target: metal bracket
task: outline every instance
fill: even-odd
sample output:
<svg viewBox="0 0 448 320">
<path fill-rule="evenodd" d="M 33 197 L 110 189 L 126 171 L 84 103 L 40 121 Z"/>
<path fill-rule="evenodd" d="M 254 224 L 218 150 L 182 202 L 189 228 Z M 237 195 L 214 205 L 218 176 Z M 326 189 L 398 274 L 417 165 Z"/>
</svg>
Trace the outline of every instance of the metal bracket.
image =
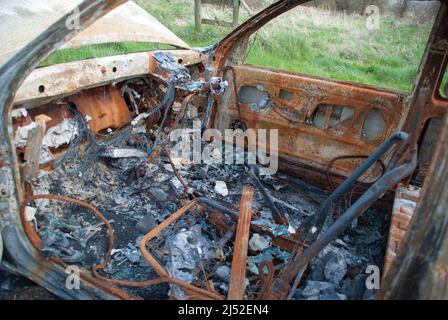
<svg viewBox="0 0 448 320">
<path fill-rule="evenodd" d="M 437 42 L 431 46 L 430 51 L 433 53 L 444 55 L 447 55 L 448 53 L 448 40 L 444 39 Z"/>
</svg>

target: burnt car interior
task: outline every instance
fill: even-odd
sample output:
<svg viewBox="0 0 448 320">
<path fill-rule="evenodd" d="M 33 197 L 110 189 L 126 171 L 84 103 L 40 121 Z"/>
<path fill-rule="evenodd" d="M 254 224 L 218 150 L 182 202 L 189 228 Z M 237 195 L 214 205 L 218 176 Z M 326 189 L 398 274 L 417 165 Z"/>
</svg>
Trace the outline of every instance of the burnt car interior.
<svg viewBox="0 0 448 320">
<path fill-rule="evenodd" d="M 448 102 L 441 85 L 448 61 L 448 9 L 446 1 L 441 1 L 412 92 L 406 93 L 360 84 L 244 64 L 238 57 L 252 35 L 270 21 L 306 1 L 280 0 L 240 25 L 216 45 L 201 49 L 180 48 L 90 59 L 37 68 L 38 63 L 63 44 L 71 40 L 78 31 L 66 29 L 62 18 L 7 61 L 0 69 L 1 140 L 0 147 L 1 229 L 3 250 L 2 269 L 27 277 L 62 299 L 307 299 L 318 289 L 322 298 L 366 299 L 370 298 L 421 297 L 430 292 L 435 298 L 447 289 L 429 290 L 431 282 L 424 282 L 415 290 L 406 290 L 412 281 L 400 254 L 425 242 L 425 233 L 413 244 L 411 228 L 422 231 L 424 224 L 413 217 L 424 214 L 416 204 L 430 196 L 426 189 L 436 175 L 433 159 L 440 158 L 445 140 L 438 140 L 446 125 L 445 115 Z M 188 147 L 198 133 L 200 147 L 220 159 L 225 146 L 231 145 L 235 157 L 256 157 L 257 164 L 213 162 L 199 163 L 172 154 L 177 142 L 171 136 L 183 128 Z M 79 7 L 82 30 L 126 1 L 120 0 L 85 0 Z M 278 142 L 266 149 L 266 141 L 273 137 L 256 137 L 256 146 L 266 154 L 251 154 L 247 147 L 249 137 L 242 134 L 246 129 L 278 129 Z M 366 279 L 365 269 L 374 264 L 381 270 L 383 289 L 354 293 L 353 287 Z M 80 267 L 81 289 L 71 290 L 66 286 L 67 266 Z M 278 172 L 272 175 L 262 174 L 273 148 L 278 155 Z M 419 271 L 424 278 L 439 261 L 434 257 L 426 257 L 427 268 Z M 200 137 L 208 129 L 217 129 L 223 137 L 219 144 L 211 137 Z M 228 138 L 224 134 L 227 129 L 241 129 L 242 135 Z M 442 250 L 443 239 L 433 245 Z"/>
</svg>

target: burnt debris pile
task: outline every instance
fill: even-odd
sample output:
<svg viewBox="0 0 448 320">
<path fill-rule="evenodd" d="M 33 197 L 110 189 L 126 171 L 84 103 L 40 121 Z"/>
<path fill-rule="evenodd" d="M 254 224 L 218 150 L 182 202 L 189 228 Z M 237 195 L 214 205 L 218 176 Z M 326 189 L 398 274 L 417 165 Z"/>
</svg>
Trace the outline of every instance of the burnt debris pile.
<svg viewBox="0 0 448 320">
<path fill-rule="evenodd" d="M 223 297 L 228 296 L 232 270 L 240 203 L 244 185 L 253 186 L 253 195 L 250 233 L 247 239 L 247 258 L 244 264 L 245 271 L 243 290 L 245 299 L 256 299 L 263 289 L 263 278 L 270 272 L 264 262 L 271 261 L 275 271 L 280 271 L 300 246 L 297 233 L 304 220 L 316 212 L 327 193 L 283 173 L 270 176 L 259 176 L 257 182 L 248 166 L 243 165 L 211 164 L 196 164 L 187 159 L 170 157 L 169 152 L 160 152 L 150 163 L 146 151 L 151 148 L 138 133 L 118 143 L 80 174 L 78 170 L 85 151 L 82 145 L 77 151 L 79 157 L 68 160 L 59 169 L 49 172 L 42 172 L 33 184 L 34 194 L 52 194 L 61 195 L 88 203 L 102 213 L 112 227 L 114 242 L 107 265 L 97 272 L 104 278 L 135 282 L 141 282 L 160 277 L 165 272 L 173 278 Z M 290 296 L 295 299 L 357 299 L 369 297 L 372 293 L 365 286 L 367 265 L 381 265 L 385 245 L 384 214 L 371 208 L 365 216 L 323 250 L 311 261 L 297 289 Z M 88 270 L 101 263 L 108 254 L 109 235 L 104 222 L 100 220 L 88 209 L 76 203 L 65 202 L 58 199 L 37 199 L 27 205 L 25 213 L 42 239 L 42 253 L 47 256 L 56 256 L 68 264 L 78 265 Z M 147 298 L 167 298 L 171 296 L 180 299 L 191 297 L 191 293 L 182 286 L 163 283 L 140 287 L 126 287 L 131 293 Z M 148 263 L 140 249 L 142 238 L 192 202 L 191 208 L 153 235 L 145 248 L 153 259 Z M 272 202 L 287 219 L 288 225 L 277 224 L 273 216 Z M 331 215 L 325 225 L 331 224 L 336 217 Z M 162 267 L 163 272 L 154 267 L 154 263 Z M 267 201 L 266 192 L 272 201 Z"/>
</svg>

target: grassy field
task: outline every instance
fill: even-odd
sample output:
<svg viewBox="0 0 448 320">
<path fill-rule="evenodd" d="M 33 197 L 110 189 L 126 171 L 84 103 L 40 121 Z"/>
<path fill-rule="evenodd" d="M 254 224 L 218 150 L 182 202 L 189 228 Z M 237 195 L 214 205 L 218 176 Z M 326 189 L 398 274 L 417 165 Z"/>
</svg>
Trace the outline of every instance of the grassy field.
<svg viewBox="0 0 448 320">
<path fill-rule="evenodd" d="M 290 71 L 294 71 L 327 77 L 333 79 L 357 82 L 402 91 L 411 91 L 421 57 L 425 47 L 431 24 L 417 26 L 411 21 L 402 21 L 382 16 L 379 30 L 368 30 L 365 25 L 365 18 L 361 16 L 330 12 L 304 7 L 299 7 L 274 20 L 260 30 L 252 37 L 246 63 Z M 215 43 L 224 37 L 230 30 L 224 27 L 203 26 L 203 31 L 200 35 L 194 33 L 193 0 L 135 0 L 138 4 L 144 8 L 192 47 L 206 46 Z M 81 59 L 147 50 L 162 49 L 167 47 L 150 44 L 121 43 L 117 44 L 90 46 L 85 48 L 61 50 L 46 60 L 43 65 L 53 64 Z M 204 5 L 203 16 L 231 21 L 232 13 L 229 9 L 224 10 Z M 260 0 L 260 8 L 269 4 L 274 0 Z M 249 17 L 245 10 L 241 9 L 241 22 Z"/>
<path fill-rule="evenodd" d="M 154 50 L 161 49 L 170 49 L 171 47 L 167 45 L 163 45 L 147 43 L 114 43 L 110 44 L 105 44 L 91 45 L 79 48 L 71 48 L 59 50 L 45 60 L 40 66 L 46 66 L 61 63 L 86 59 L 96 57 L 102 57 L 128 53 Z"/>
</svg>

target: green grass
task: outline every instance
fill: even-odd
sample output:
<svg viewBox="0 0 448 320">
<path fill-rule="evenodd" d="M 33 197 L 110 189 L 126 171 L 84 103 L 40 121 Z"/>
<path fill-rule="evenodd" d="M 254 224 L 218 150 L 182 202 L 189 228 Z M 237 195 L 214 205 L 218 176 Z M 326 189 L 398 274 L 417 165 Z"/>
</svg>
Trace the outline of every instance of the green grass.
<svg viewBox="0 0 448 320">
<path fill-rule="evenodd" d="M 448 85 L 448 68 L 445 73 L 444 77 L 442 81 L 442 83 L 440 87 L 440 92 L 441 96 L 446 97 L 444 98 L 448 98 L 448 95 L 444 91 L 445 87 Z M 448 89 L 447 90 L 448 92 Z"/>
<path fill-rule="evenodd" d="M 379 30 L 368 30 L 364 24 L 364 18 L 360 16 L 349 16 L 331 13 L 331 17 L 326 14 L 311 8 L 298 8 L 271 22 L 258 32 L 256 39 L 246 61 L 248 63 L 260 66 L 268 66 L 289 71 L 294 71 L 326 77 L 333 79 L 357 82 L 402 91 L 411 91 L 431 27 L 430 24 L 422 26 L 417 26 L 407 22 L 383 18 Z"/>
<path fill-rule="evenodd" d="M 45 66 L 62 63 L 87 59 L 99 57 L 111 56 L 133 52 L 137 52 L 166 49 L 172 49 L 172 46 L 159 44 L 147 43 L 113 43 L 111 44 L 101 44 L 85 46 L 78 48 L 72 48 L 62 49 L 56 52 L 42 62 L 41 66 Z"/>
<path fill-rule="evenodd" d="M 255 42 L 250 47 L 246 63 L 288 71 L 300 72 L 334 79 L 362 83 L 402 91 L 411 91 L 431 27 L 429 23 L 422 26 L 418 26 L 409 21 L 401 21 L 382 17 L 380 30 L 368 30 L 365 26 L 365 20 L 361 16 L 327 12 L 312 8 L 299 7 L 274 20 L 257 32 Z M 208 46 L 220 40 L 231 31 L 227 28 L 204 25 L 201 35 L 194 32 L 193 0 L 136 0 L 136 2 L 192 47 Z M 133 52 L 167 48 L 167 46 L 149 44 L 127 43 L 125 44 L 109 44 L 62 50 L 49 57 L 43 65 L 53 64 L 82 59 Z M 224 10 L 204 5 L 203 16 L 232 21 L 232 12 L 228 9 Z M 241 22 L 248 18 L 247 13 L 241 8 Z M 274 0 L 261 0 L 265 6 Z"/>
</svg>

